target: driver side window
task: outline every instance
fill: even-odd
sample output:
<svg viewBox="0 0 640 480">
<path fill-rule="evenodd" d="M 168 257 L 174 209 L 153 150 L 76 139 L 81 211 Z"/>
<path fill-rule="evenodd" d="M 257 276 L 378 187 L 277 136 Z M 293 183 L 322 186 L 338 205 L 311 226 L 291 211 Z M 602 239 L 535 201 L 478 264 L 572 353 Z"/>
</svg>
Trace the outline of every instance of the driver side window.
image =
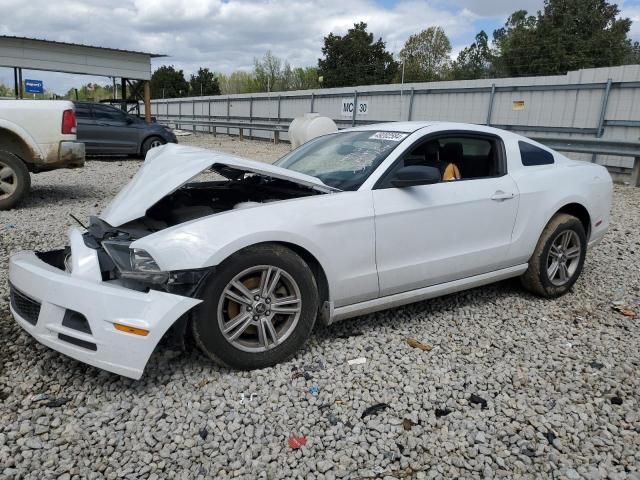
<svg viewBox="0 0 640 480">
<path fill-rule="evenodd" d="M 409 166 L 426 166 L 438 169 L 440 173 L 442 181 L 457 181 L 478 179 L 503 176 L 506 172 L 502 142 L 499 138 L 491 135 L 482 135 L 457 133 L 449 135 L 441 135 L 417 142 L 404 154 L 396 162 L 378 184 L 377 188 L 392 188 L 390 180 L 394 173 L 400 169 Z"/>
</svg>

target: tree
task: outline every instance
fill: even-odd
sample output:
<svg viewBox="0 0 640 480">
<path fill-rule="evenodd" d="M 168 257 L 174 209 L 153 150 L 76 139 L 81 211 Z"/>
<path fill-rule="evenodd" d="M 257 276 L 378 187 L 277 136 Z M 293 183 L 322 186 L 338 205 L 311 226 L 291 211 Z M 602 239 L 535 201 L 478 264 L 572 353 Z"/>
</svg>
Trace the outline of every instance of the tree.
<svg viewBox="0 0 640 480">
<path fill-rule="evenodd" d="M 222 93 L 226 94 L 251 93 L 260 92 L 254 74 L 253 73 L 242 71 L 236 71 L 228 75 L 219 75 L 219 79 Z"/>
<path fill-rule="evenodd" d="M 620 12 L 618 6 L 603 0 L 545 0 L 544 9 L 535 16 L 528 16 L 526 11 L 516 11 L 508 20 L 504 28 L 494 31 L 494 41 L 498 51 L 500 71 L 507 75 L 540 75 L 563 74 L 571 70 L 620 65 L 633 56 L 633 46 L 628 36 L 632 21 L 627 18 L 618 18 Z"/>
<path fill-rule="evenodd" d="M 486 32 L 482 31 L 475 36 L 475 42 L 461 50 L 456 59 L 452 64 L 451 75 L 452 79 L 459 80 L 487 78 L 493 75 L 494 65 L 494 55 L 491 50 Z"/>
<path fill-rule="evenodd" d="M 184 97 L 189 95 L 189 84 L 186 80 L 182 70 L 176 70 L 172 65 L 166 66 L 166 65 L 158 68 L 152 75 L 150 83 L 151 93 L 152 98 L 175 98 Z"/>
<path fill-rule="evenodd" d="M 256 81 L 261 91 L 265 92 L 283 90 L 282 79 L 282 60 L 271 53 L 271 51 L 268 51 L 262 59 L 254 59 L 254 73 Z"/>
<path fill-rule="evenodd" d="M 318 80 L 319 76 L 318 69 L 314 67 L 305 67 L 307 68 L 298 67 L 293 69 L 293 75 L 292 82 L 290 85 L 290 90 L 302 90 L 318 88 L 321 86 Z"/>
<path fill-rule="evenodd" d="M 190 87 L 191 95 L 195 96 L 202 95 L 220 95 L 220 87 L 216 75 L 207 68 L 199 68 L 196 74 L 192 74 L 189 81 Z"/>
<path fill-rule="evenodd" d="M 322 49 L 323 58 L 318 60 L 318 75 L 323 78 L 323 86 L 330 87 L 336 87 L 390 83 L 394 79 L 398 66 L 389 52 L 381 38 L 374 42 L 374 35 L 367 32 L 367 23 L 361 22 L 356 24 L 343 36 L 331 33 L 324 38 L 324 45 Z"/>
<path fill-rule="evenodd" d="M 450 42 L 444 31 L 441 27 L 430 27 L 417 34 L 411 35 L 400 52 L 400 57 L 404 65 L 404 80 L 408 82 L 417 81 L 432 81 L 446 78 L 451 62 L 450 58 L 451 48 Z"/>
<path fill-rule="evenodd" d="M 15 95 L 14 90 L 0 83 L 0 97 L 12 97 Z"/>
</svg>

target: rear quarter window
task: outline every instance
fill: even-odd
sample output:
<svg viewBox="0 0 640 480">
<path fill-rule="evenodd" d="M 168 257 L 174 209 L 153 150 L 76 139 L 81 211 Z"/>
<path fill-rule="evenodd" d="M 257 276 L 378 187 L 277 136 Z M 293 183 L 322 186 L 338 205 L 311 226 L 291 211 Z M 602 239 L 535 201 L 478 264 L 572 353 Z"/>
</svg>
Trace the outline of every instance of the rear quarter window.
<svg viewBox="0 0 640 480">
<path fill-rule="evenodd" d="M 521 161 L 524 166 L 532 166 L 554 164 L 554 159 L 553 154 L 545 150 L 523 141 L 519 141 L 519 148 L 521 156 Z"/>
</svg>

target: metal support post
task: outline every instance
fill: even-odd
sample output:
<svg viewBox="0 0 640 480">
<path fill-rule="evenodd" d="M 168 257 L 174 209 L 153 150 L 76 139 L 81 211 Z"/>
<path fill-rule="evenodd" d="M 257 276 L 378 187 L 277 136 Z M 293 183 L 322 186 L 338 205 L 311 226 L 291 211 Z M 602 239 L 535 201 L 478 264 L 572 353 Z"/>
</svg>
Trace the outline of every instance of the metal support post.
<svg viewBox="0 0 640 480">
<path fill-rule="evenodd" d="M 354 92 L 354 103 L 352 117 L 352 127 L 355 126 L 356 122 L 356 118 L 358 101 L 358 93 L 356 89 Z"/>
<path fill-rule="evenodd" d="M 491 89 L 487 114 L 486 121 L 485 125 L 490 125 L 491 123 L 491 119 L 493 107 L 496 88 L 495 82 L 493 85 L 492 83 Z"/>
<path fill-rule="evenodd" d="M 145 120 L 147 123 L 151 123 L 151 104 L 150 81 L 145 79 L 144 84 L 144 94 L 145 116 Z M 125 107 L 126 110 L 126 104 Z"/>
<path fill-rule="evenodd" d="M 251 124 L 253 121 L 253 97 L 251 96 L 249 100 L 250 101 L 249 108 L 249 123 Z M 249 138 L 251 139 L 253 138 L 253 134 L 251 129 L 249 129 Z"/>
<path fill-rule="evenodd" d="M 409 104 L 407 120 L 410 121 L 412 120 L 413 103 L 414 99 L 414 89 L 412 86 L 411 90 Z"/>
</svg>

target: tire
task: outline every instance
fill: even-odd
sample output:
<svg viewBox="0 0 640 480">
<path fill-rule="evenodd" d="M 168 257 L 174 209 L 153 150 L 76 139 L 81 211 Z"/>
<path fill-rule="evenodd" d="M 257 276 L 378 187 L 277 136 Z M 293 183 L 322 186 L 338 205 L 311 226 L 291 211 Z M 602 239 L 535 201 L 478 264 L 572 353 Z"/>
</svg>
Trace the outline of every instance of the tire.
<svg viewBox="0 0 640 480">
<path fill-rule="evenodd" d="M 0 210 L 7 210 L 13 208 L 26 196 L 30 189 L 31 183 L 30 175 L 26 165 L 22 160 L 10 152 L 0 151 Z"/>
<path fill-rule="evenodd" d="M 318 309 L 318 292 L 313 274 L 302 258 L 292 251 L 282 246 L 265 244 L 248 248 L 233 255 L 219 266 L 204 286 L 200 295 L 203 301 L 194 312 L 192 319 L 192 329 L 194 340 L 203 353 L 215 362 L 227 367 L 245 370 L 269 367 L 286 360 L 302 347 L 312 332 Z M 265 277 L 275 281 L 273 292 L 269 293 L 273 283 L 265 281 Z M 274 312 L 275 308 L 284 309 L 282 314 Z M 287 298 L 283 305 L 277 305 Z"/>
<path fill-rule="evenodd" d="M 149 150 L 158 146 L 163 145 L 166 143 L 161 137 L 153 136 L 148 138 L 143 142 L 141 150 L 142 157 L 145 158 Z"/>
<path fill-rule="evenodd" d="M 549 222 L 543 231 L 532 256 L 529 261 L 529 268 L 521 277 L 521 282 L 526 289 L 535 294 L 547 298 L 553 298 L 567 293 L 579 277 L 584 264 L 587 247 L 587 240 L 583 225 L 576 217 L 566 214 L 556 214 Z"/>
</svg>

